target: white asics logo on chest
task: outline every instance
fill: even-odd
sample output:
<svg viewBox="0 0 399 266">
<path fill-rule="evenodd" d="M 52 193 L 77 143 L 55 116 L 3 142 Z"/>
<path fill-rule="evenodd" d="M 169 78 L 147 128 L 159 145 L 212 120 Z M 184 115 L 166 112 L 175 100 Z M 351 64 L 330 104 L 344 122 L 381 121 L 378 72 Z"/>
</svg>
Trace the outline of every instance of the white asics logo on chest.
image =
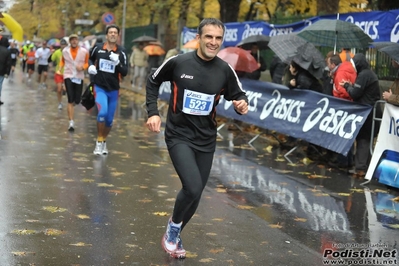
<svg viewBox="0 0 399 266">
<path fill-rule="evenodd" d="M 193 76 L 184 74 L 183 75 L 182 73 L 181 78 L 192 79 L 193 79 Z"/>
</svg>

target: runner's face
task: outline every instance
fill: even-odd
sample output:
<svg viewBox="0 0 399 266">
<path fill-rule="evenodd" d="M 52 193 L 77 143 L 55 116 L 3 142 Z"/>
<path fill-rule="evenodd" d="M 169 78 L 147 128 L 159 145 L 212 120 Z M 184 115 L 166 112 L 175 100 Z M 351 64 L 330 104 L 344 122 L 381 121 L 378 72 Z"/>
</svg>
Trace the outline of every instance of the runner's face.
<svg viewBox="0 0 399 266">
<path fill-rule="evenodd" d="M 203 27 L 201 36 L 197 34 L 196 38 L 199 42 L 199 47 L 197 51 L 198 56 L 204 60 L 208 61 L 214 58 L 220 50 L 223 39 L 223 28 L 213 25 L 207 25 Z"/>
<path fill-rule="evenodd" d="M 78 39 L 77 38 L 73 38 L 69 40 L 70 42 L 71 47 L 75 48 L 76 47 L 78 46 Z"/>
<path fill-rule="evenodd" d="M 118 39 L 119 33 L 118 35 L 118 30 L 115 28 L 110 28 L 109 30 L 108 28 L 108 33 L 106 34 L 106 38 L 109 43 L 116 43 Z"/>
</svg>

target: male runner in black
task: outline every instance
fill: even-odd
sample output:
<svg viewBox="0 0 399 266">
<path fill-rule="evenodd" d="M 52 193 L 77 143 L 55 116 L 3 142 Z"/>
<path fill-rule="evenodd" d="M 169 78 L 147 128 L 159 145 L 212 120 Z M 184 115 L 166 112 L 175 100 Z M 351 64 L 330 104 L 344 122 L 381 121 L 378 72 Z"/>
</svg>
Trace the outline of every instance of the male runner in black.
<svg viewBox="0 0 399 266">
<path fill-rule="evenodd" d="M 160 132 L 161 121 L 158 111 L 157 102 L 159 87 L 163 81 L 170 81 L 173 87 L 170 99 L 165 131 L 165 139 L 171 159 L 182 184 L 182 188 L 177 196 L 172 217 L 169 219 L 166 232 L 162 239 L 162 245 L 165 251 L 175 258 L 185 258 L 186 254 L 180 236 L 181 231 L 195 213 L 210 173 L 216 144 L 217 127 L 216 120 L 216 106 L 223 94 L 225 100 L 232 100 L 237 113 L 245 115 L 248 111 L 248 100 L 236 74 L 233 68 L 217 56 L 223 41 L 225 27 L 221 21 L 213 18 L 207 18 L 200 23 L 196 37 L 199 43 L 199 47 L 196 51 L 172 57 L 163 63 L 148 79 L 146 90 L 146 101 L 148 116 L 147 127 L 154 132 Z"/>
</svg>

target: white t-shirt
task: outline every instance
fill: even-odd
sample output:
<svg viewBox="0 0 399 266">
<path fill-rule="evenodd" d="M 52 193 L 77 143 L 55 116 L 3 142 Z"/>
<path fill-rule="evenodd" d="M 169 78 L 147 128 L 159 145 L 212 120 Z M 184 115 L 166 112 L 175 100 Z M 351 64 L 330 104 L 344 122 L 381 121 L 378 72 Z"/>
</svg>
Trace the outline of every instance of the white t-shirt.
<svg viewBox="0 0 399 266">
<path fill-rule="evenodd" d="M 38 60 L 38 65 L 48 65 L 48 58 L 50 57 L 51 53 L 50 49 L 48 47 L 44 48 L 41 47 L 37 49 L 35 53 L 35 56 Z"/>
</svg>

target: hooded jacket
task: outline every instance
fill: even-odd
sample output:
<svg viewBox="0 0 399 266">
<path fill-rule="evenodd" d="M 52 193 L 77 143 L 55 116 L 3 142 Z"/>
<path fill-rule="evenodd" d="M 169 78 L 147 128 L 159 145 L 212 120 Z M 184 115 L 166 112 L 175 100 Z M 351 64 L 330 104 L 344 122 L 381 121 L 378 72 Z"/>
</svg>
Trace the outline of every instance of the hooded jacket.
<svg viewBox="0 0 399 266">
<path fill-rule="evenodd" d="M 355 102 L 372 105 L 378 100 L 380 100 L 380 91 L 378 78 L 376 74 L 371 70 L 367 61 L 363 53 L 357 53 L 353 58 L 354 63 L 357 71 L 357 77 L 354 84 L 345 83 L 344 87 Z"/>
<path fill-rule="evenodd" d="M 11 68 L 12 61 L 11 57 L 11 53 L 9 49 L 7 48 L 9 44 L 8 40 L 6 37 L 2 37 L 0 40 L 0 76 L 9 75 Z"/>
</svg>

